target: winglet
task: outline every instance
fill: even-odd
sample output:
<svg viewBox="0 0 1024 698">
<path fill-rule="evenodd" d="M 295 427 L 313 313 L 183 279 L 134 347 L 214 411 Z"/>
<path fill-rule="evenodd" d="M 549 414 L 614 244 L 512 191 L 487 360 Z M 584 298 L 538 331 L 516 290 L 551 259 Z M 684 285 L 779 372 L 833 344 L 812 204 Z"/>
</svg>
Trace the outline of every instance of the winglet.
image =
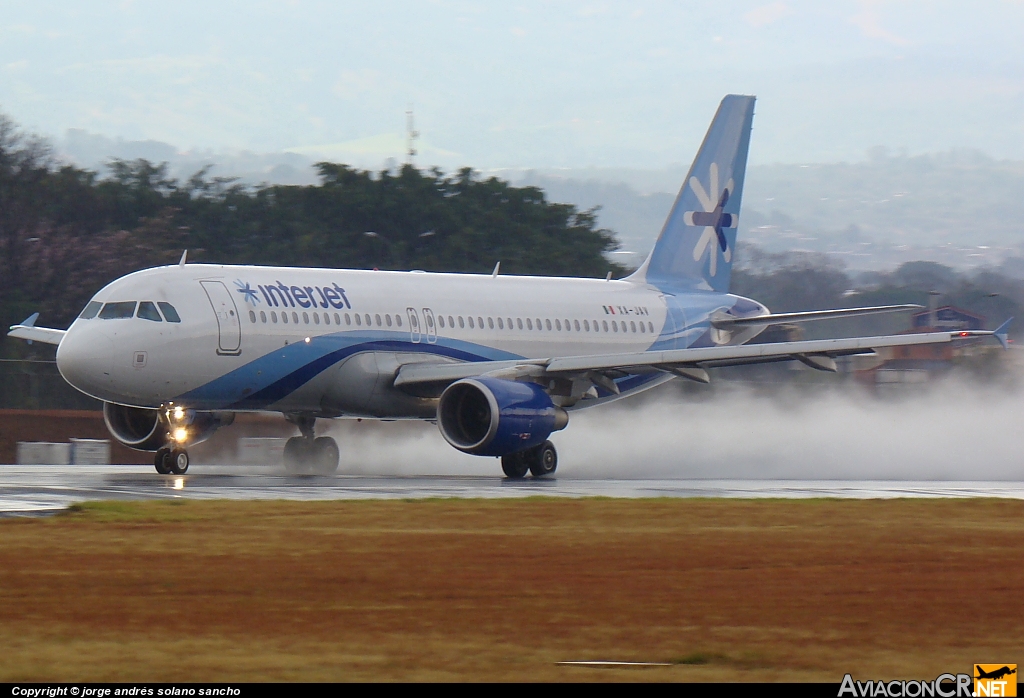
<svg viewBox="0 0 1024 698">
<path fill-rule="evenodd" d="M 496 278 L 498 276 L 500 269 L 500 262 L 499 260 L 496 264 L 492 273 L 492 278 Z"/>
<path fill-rule="evenodd" d="M 993 331 L 993 334 L 1000 343 L 1004 349 L 1008 349 L 1008 327 L 1014 318 L 1011 317 L 1001 324 L 997 329 Z"/>
<path fill-rule="evenodd" d="M 188 250 L 186 249 L 185 248 L 179 262 L 179 267 L 183 268 L 185 266 L 186 262 L 187 254 Z"/>
<path fill-rule="evenodd" d="M 39 316 L 39 311 L 31 315 L 23 321 L 20 325 L 26 327 L 34 327 L 35 323 Z"/>
</svg>

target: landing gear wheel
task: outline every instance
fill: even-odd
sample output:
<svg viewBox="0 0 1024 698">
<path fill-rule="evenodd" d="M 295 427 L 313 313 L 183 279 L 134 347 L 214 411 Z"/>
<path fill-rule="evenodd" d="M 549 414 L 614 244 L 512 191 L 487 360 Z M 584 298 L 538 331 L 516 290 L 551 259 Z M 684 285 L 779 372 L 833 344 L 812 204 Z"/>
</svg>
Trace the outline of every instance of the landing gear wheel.
<svg viewBox="0 0 1024 698">
<path fill-rule="evenodd" d="M 557 453 L 553 444 L 549 441 L 545 441 L 544 443 L 527 452 L 530 472 L 536 478 L 551 475 L 554 473 L 557 467 Z"/>
<path fill-rule="evenodd" d="M 171 473 L 171 463 L 170 458 L 171 454 L 171 450 L 167 448 L 161 448 L 155 453 L 154 464 L 157 472 L 162 475 L 167 475 Z"/>
<path fill-rule="evenodd" d="M 312 444 L 312 454 L 315 465 L 315 473 L 323 475 L 331 475 L 337 471 L 340 453 L 336 441 L 330 437 L 319 437 L 314 440 Z"/>
<path fill-rule="evenodd" d="M 299 474 L 303 472 L 306 463 L 309 459 L 310 445 L 310 441 L 302 437 L 292 437 L 287 440 L 284 448 L 283 457 L 285 470 L 290 474 Z"/>
<path fill-rule="evenodd" d="M 524 452 L 517 452 L 515 453 L 507 454 L 501 457 L 502 470 L 509 479 L 522 479 L 530 468 L 526 461 Z"/>
<path fill-rule="evenodd" d="M 189 465 L 189 457 L 186 450 L 182 449 L 175 449 L 170 454 L 170 473 L 176 475 L 183 475 L 187 472 Z"/>
</svg>

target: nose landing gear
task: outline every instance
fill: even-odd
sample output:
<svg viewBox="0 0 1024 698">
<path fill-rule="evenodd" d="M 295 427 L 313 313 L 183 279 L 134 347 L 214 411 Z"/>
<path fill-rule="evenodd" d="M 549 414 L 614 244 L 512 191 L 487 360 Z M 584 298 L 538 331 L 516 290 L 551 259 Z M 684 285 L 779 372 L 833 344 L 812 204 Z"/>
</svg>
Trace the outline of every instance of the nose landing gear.
<svg viewBox="0 0 1024 698">
<path fill-rule="evenodd" d="M 189 456 L 186 450 L 179 448 L 176 449 L 162 448 L 156 452 L 154 463 L 157 473 L 165 475 L 169 474 L 178 475 L 183 475 L 187 472 L 189 465 Z"/>
</svg>

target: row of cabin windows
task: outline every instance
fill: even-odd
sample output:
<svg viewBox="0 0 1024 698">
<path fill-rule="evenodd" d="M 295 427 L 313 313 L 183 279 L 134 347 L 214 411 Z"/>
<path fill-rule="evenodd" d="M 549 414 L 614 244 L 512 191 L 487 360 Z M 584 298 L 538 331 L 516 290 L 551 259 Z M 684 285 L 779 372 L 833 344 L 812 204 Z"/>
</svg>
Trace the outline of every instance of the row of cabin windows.
<svg viewBox="0 0 1024 698">
<path fill-rule="evenodd" d="M 96 301 L 90 301 L 78 317 L 84 320 L 96 318 L 103 319 L 124 319 L 136 317 L 156 322 L 166 321 L 172 323 L 180 323 L 181 319 L 176 310 L 170 303 L 146 301 L 138 302 L 134 301 L 114 302 L 103 304 Z"/>
<path fill-rule="evenodd" d="M 485 322 L 488 329 L 505 329 L 561 331 L 593 332 L 654 333 L 653 322 L 616 320 L 572 320 L 519 318 L 498 318 L 488 317 Z M 379 314 L 343 314 L 346 326 L 354 326 L 403 327 L 401 315 Z M 438 315 L 437 322 L 440 328 L 455 328 L 457 321 L 459 329 L 482 329 L 486 326 L 483 317 Z M 300 313 L 282 311 L 279 317 L 276 311 L 259 311 L 259 322 L 266 323 L 300 324 Z M 338 313 L 305 312 L 301 312 L 301 322 L 305 324 L 328 324 L 342 325 L 342 316 Z M 256 312 L 250 309 L 249 316 L 252 323 L 258 322 Z M 425 319 L 428 329 L 432 329 L 432 317 L 428 315 Z"/>
</svg>

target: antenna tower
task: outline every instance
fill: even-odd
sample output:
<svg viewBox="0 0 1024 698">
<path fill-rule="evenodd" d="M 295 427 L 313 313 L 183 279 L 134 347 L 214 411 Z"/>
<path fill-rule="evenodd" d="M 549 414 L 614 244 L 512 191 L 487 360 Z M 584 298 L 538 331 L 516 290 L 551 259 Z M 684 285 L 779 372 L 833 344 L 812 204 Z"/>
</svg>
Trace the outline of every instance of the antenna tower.
<svg viewBox="0 0 1024 698">
<path fill-rule="evenodd" d="M 406 113 L 407 139 L 407 164 L 413 165 L 413 158 L 417 155 L 417 151 L 415 147 L 415 142 L 420 136 L 419 132 L 414 129 L 414 117 L 411 103 Z"/>
</svg>

